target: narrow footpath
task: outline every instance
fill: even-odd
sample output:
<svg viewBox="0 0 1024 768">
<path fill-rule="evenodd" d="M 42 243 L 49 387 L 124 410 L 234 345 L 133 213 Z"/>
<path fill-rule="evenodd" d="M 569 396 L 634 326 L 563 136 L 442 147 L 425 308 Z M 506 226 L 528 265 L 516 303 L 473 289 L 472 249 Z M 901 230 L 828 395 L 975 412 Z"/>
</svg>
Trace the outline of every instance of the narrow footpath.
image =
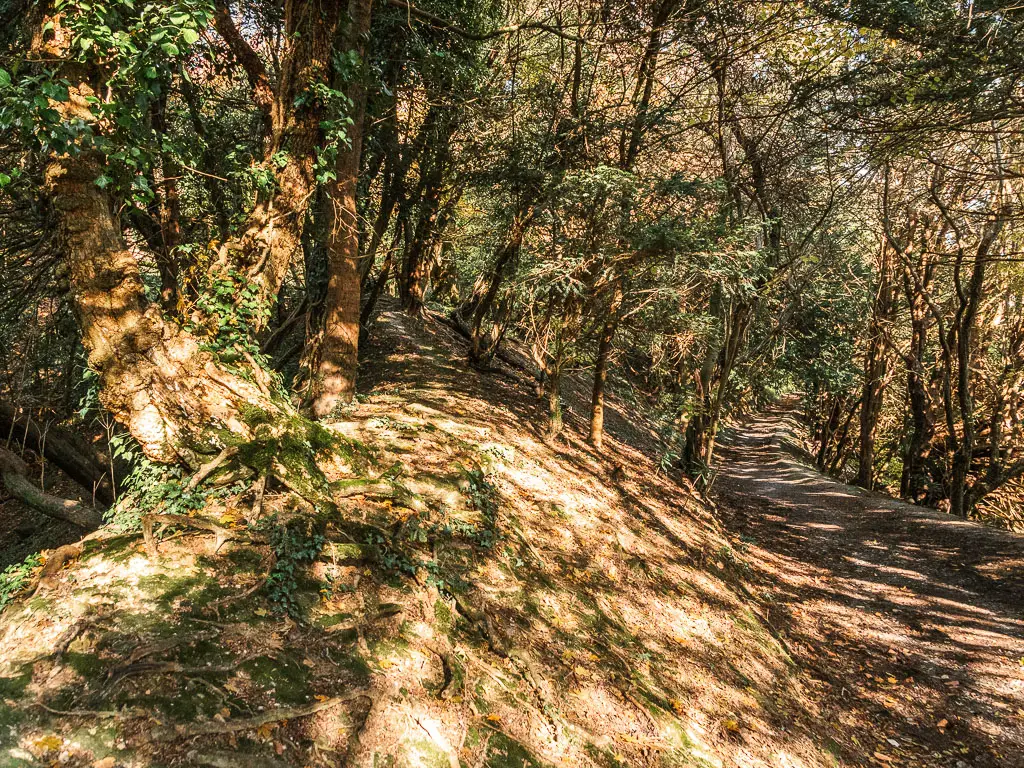
<svg viewBox="0 0 1024 768">
<path fill-rule="evenodd" d="M 725 520 L 737 535 L 751 569 L 750 580 L 772 626 L 786 642 L 796 662 L 810 671 L 819 715 L 834 728 L 834 747 L 841 764 L 957 768 L 1021 768 L 1024 764 L 1024 537 L 898 502 L 827 478 L 811 468 L 796 442 L 798 426 L 785 410 L 760 415 L 724 440 L 715 487 Z"/>
</svg>

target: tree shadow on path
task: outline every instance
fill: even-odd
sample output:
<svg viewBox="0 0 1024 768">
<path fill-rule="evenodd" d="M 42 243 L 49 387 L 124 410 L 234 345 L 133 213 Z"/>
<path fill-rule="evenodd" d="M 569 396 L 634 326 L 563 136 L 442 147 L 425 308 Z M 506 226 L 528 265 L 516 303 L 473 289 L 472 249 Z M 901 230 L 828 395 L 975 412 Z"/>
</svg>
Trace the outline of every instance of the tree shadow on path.
<svg viewBox="0 0 1024 768">
<path fill-rule="evenodd" d="M 834 481 L 811 469 L 798 446 L 799 426 L 788 411 L 777 410 L 752 419 L 723 441 L 717 487 L 726 519 L 746 547 L 754 584 L 772 623 L 787 638 L 798 661 L 813 672 L 822 705 L 850 759 L 866 750 L 879 765 L 1017 768 L 1024 765 L 1024 537 L 916 507 Z"/>
</svg>

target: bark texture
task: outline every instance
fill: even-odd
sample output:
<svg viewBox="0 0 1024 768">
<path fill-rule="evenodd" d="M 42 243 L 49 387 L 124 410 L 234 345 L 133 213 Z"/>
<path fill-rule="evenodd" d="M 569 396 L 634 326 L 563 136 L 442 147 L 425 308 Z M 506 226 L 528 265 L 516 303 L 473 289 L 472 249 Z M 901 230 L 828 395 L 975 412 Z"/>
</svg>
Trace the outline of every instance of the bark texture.
<svg viewBox="0 0 1024 768">
<path fill-rule="evenodd" d="M 620 279 L 615 285 L 600 339 L 596 361 L 591 406 L 590 430 L 588 439 L 595 449 L 599 451 L 603 448 L 605 390 L 613 340 L 619 319 L 619 312 L 623 298 L 623 287 Z"/>
<path fill-rule="evenodd" d="M 137 260 L 126 247 L 107 195 L 93 183 L 102 170 L 99 156 L 85 153 L 52 159 L 46 170 L 46 184 L 59 218 L 60 235 L 69 263 L 71 295 L 91 368 L 99 374 L 101 385 L 100 402 L 135 438 L 148 458 L 161 463 L 181 463 L 195 469 L 230 445 L 244 446 L 238 460 L 256 471 L 272 473 L 309 500 L 329 500 L 323 477 L 300 444 L 312 436 L 296 434 L 307 427 L 286 403 L 271 395 L 265 373 L 254 366 L 248 378 L 224 367 L 194 337 L 163 315 L 160 307 L 146 300 Z"/>
<path fill-rule="evenodd" d="M 357 76 L 348 91 L 352 104 L 352 122 L 348 131 L 348 147 L 339 152 L 336 168 L 336 179 L 331 188 L 331 224 L 328 245 L 329 272 L 325 302 L 324 327 L 316 373 L 313 382 L 312 411 L 319 419 L 328 416 L 338 405 L 350 402 L 355 394 L 360 323 L 361 280 L 357 193 L 362 147 L 367 91 L 364 79 Z M 353 0 L 349 7 L 351 22 L 349 45 L 363 56 L 371 22 L 372 0 Z"/>
</svg>

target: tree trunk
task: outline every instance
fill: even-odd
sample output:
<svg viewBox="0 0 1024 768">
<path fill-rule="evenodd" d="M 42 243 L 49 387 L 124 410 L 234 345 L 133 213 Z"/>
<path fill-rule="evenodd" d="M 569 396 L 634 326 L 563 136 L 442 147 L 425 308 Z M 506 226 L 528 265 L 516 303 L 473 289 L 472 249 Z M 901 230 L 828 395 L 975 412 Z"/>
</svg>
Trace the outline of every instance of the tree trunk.
<svg viewBox="0 0 1024 768">
<path fill-rule="evenodd" d="M 956 331 L 957 397 L 962 425 L 962 434 L 953 457 L 950 496 L 950 510 L 952 514 L 965 518 L 969 516 L 977 499 L 969 486 L 969 477 L 976 440 L 976 429 L 971 377 L 971 366 L 973 358 L 973 337 L 983 291 L 989 254 L 1003 226 L 1004 220 L 1000 218 L 991 218 L 986 224 L 977 251 L 967 292 L 963 291 L 960 281 L 961 265 L 959 259 L 954 274 L 958 294 L 961 298 Z"/>
<path fill-rule="evenodd" d="M 591 405 L 589 441 L 597 451 L 601 451 L 603 446 L 605 389 L 607 378 L 607 371 L 615 332 L 619 321 L 619 312 L 623 298 L 623 288 L 621 278 L 615 284 L 602 331 L 596 360 Z"/>
<path fill-rule="evenodd" d="M 325 481 L 312 456 L 329 442 L 312 424 L 302 421 L 286 401 L 271 394 L 266 373 L 254 364 L 246 377 L 225 368 L 193 336 L 165 317 L 158 306 L 147 302 L 136 257 L 126 247 L 106 193 L 93 183 L 103 170 L 100 156 L 85 152 L 51 159 L 46 168 L 46 184 L 58 218 L 58 233 L 69 265 L 71 296 L 91 368 L 100 376 L 100 402 L 128 430 L 151 461 L 184 464 L 194 470 L 230 446 L 235 446 L 239 463 L 258 473 L 272 473 L 307 500 L 327 506 L 331 504 Z"/>
<path fill-rule="evenodd" d="M 110 474 L 96 456 L 92 455 L 89 447 L 76 445 L 75 436 L 57 427 L 51 426 L 46 430 L 45 437 L 36 424 L 29 418 L 20 416 L 15 409 L 4 403 L 0 403 L 0 437 L 12 436 L 25 447 L 41 455 L 58 467 L 73 480 L 91 493 L 99 503 L 109 506 L 115 501 Z"/>
<path fill-rule="evenodd" d="M 861 417 L 858 472 L 855 483 L 870 490 L 874 484 L 874 454 L 876 431 L 881 412 L 885 381 L 888 370 L 888 361 L 882 336 L 885 322 L 891 312 L 893 295 L 890 274 L 890 249 L 887 242 L 883 240 L 880 251 L 877 289 L 869 329 L 868 347 L 865 356 Z"/>
<path fill-rule="evenodd" d="M 316 373 L 313 379 L 312 409 L 315 416 L 322 419 L 332 413 L 337 406 L 351 402 L 355 392 L 358 358 L 361 282 L 357 196 L 367 94 L 364 72 L 351 83 L 349 94 L 352 105 L 352 122 L 348 131 L 348 147 L 339 153 L 336 166 L 336 178 L 331 189 L 331 210 L 332 222 L 328 244 L 329 273 L 325 303 L 324 327 Z M 365 59 L 365 41 L 370 29 L 372 0 L 352 0 L 349 7 L 351 26 L 348 45 Z"/>
<path fill-rule="evenodd" d="M 904 456 L 900 493 L 902 498 L 915 502 L 922 502 L 927 494 L 926 486 L 927 478 L 925 469 L 930 445 L 934 432 L 934 422 L 931 412 L 931 406 L 924 377 L 923 358 L 926 351 L 927 337 L 927 311 L 922 297 L 914 296 L 911 311 L 912 336 L 906 385 L 908 402 L 910 407 L 910 433 Z"/>
<path fill-rule="evenodd" d="M 494 345 L 485 341 L 483 330 L 483 324 L 497 297 L 508 267 L 515 264 L 521 250 L 526 230 L 533 215 L 532 205 L 515 217 L 509 227 L 508 233 L 496 251 L 494 263 L 487 275 L 479 278 L 470 297 L 460 309 L 459 313 L 463 318 L 470 317 L 470 360 L 476 364 L 486 364 L 495 351 Z"/>
<path fill-rule="evenodd" d="M 299 0 L 285 4 L 284 39 L 288 41 L 274 85 L 261 60 L 237 29 L 225 2 L 218 0 L 215 27 L 242 66 L 253 90 L 254 100 L 263 114 L 263 166 L 275 175 L 272 193 L 261 195 L 238 234 L 222 244 L 211 270 L 220 279 L 229 280 L 245 291 L 245 300 L 264 310 L 248 320 L 253 335 L 262 331 L 270 317 L 270 309 L 281 288 L 293 256 L 301 252 L 302 232 L 315 184 L 314 167 L 317 149 L 322 142 L 320 125 L 324 115 L 314 100 L 297 98 L 313 85 L 329 81 L 331 56 L 338 19 L 337 4 Z"/>
<path fill-rule="evenodd" d="M 554 367 L 549 371 L 545 383 L 545 391 L 548 402 L 548 423 L 546 433 L 546 439 L 553 440 L 562 432 L 564 425 L 563 414 L 561 402 L 561 389 L 562 375 L 560 363 L 556 363 Z"/>
</svg>

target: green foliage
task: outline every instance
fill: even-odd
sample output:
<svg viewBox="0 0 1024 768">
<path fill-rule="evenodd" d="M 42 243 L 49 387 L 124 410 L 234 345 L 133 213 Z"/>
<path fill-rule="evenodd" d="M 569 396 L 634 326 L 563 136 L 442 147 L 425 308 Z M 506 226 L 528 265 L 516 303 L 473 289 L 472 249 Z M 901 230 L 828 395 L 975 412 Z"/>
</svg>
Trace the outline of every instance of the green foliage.
<svg viewBox="0 0 1024 768">
<path fill-rule="evenodd" d="M 131 468 L 121 482 L 121 493 L 114 504 L 105 514 L 105 521 L 123 532 L 139 531 L 143 515 L 155 513 L 186 515 L 194 514 L 204 509 L 211 501 L 226 498 L 242 491 L 246 485 L 242 481 L 217 487 L 202 485 L 193 489 L 188 488 L 188 478 L 184 469 L 178 466 L 154 463 L 145 456 L 135 440 L 125 433 L 117 433 L 111 437 L 110 441 L 114 457 L 126 463 Z"/>
<path fill-rule="evenodd" d="M 335 165 L 338 153 L 348 142 L 349 127 L 354 123 L 349 113 L 353 105 L 351 100 L 341 88 L 323 83 L 314 83 L 308 91 L 299 98 L 310 101 L 309 108 L 318 108 L 318 113 L 323 115 L 320 125 L 324 140 L 317 148 L 315 171 L 316 181 L 321 184 L 336 180 Z M 336 82 L 344 84 L 361 75 L 359 71 L 362 62 L 356 51 L 336 51 L 332 61 Z"/>
<path fill-rule="evenodd" d="M 171 79 L 212 18 L 213 5 L 205 0 L 178 0 L 174 2 L 137 4 L 134 0 L 94 0 L 90 2 L 58 1 L 55 8 L 62 13 L 59 23 L 72 32 L 66 61 L 87 71 L 103 70 L 106 93 L 96 93 L 59 69 L 0 71 L 0 131 L 13 131 L 38 151 L 55 153 L 99 150 L 111 161 L 105 173 L 95 180 L 100 187 L 115 186 L 124 196 L 145 205 L 155 197 L 147 178 L 160 151 L 175 150 L 170 137 L 154 135 L 148 115 L 153 104 L 166 97 Z M 43 29 L 44 45 L 65 33 L 51 20 Z"/>
<path fill-rule="evenodd" d="M 226 273 L 214 271 L 201 286 L 196 301 L 196 307 L 204 318 L 201 325 L 190 324 L 189 329 L 203 338 L 205 347 L 216 353 L 227 363 L 240 357 L 240 350 L 244 350 L 257 359 L 262 357 L 259 345 L 251 336 L 252 327 L 261 327 L 270 316 L 272 309 L 271 304 L 261 298 L 259 287 L 236 271 L 232 270 Z"/>
<path fill-rule="evenodd" d="M 0 611 L 2 611 L 23 592 L 27 589 L 32 580 L 33 572 L 43 564 L 42 556 L 38 553 L 27 556 L 24 561 L 8 566 L 0 575 Z"/>
<path fill-rule="evenodd" d="M 326 541 L 322 532 L 307 519 L 296 518 L 285 523 L 278 522 L 276 518 L 269 518 L 258 527 L 268 534 L 275 561 L 264 588 L 268 599 L 277 611 L 296 618 L 300 617 L 302 610 L 298 595 L 300 589 L 299 578 L 306 567 L 315 560 L 322 550 Z"/>
</svg>

